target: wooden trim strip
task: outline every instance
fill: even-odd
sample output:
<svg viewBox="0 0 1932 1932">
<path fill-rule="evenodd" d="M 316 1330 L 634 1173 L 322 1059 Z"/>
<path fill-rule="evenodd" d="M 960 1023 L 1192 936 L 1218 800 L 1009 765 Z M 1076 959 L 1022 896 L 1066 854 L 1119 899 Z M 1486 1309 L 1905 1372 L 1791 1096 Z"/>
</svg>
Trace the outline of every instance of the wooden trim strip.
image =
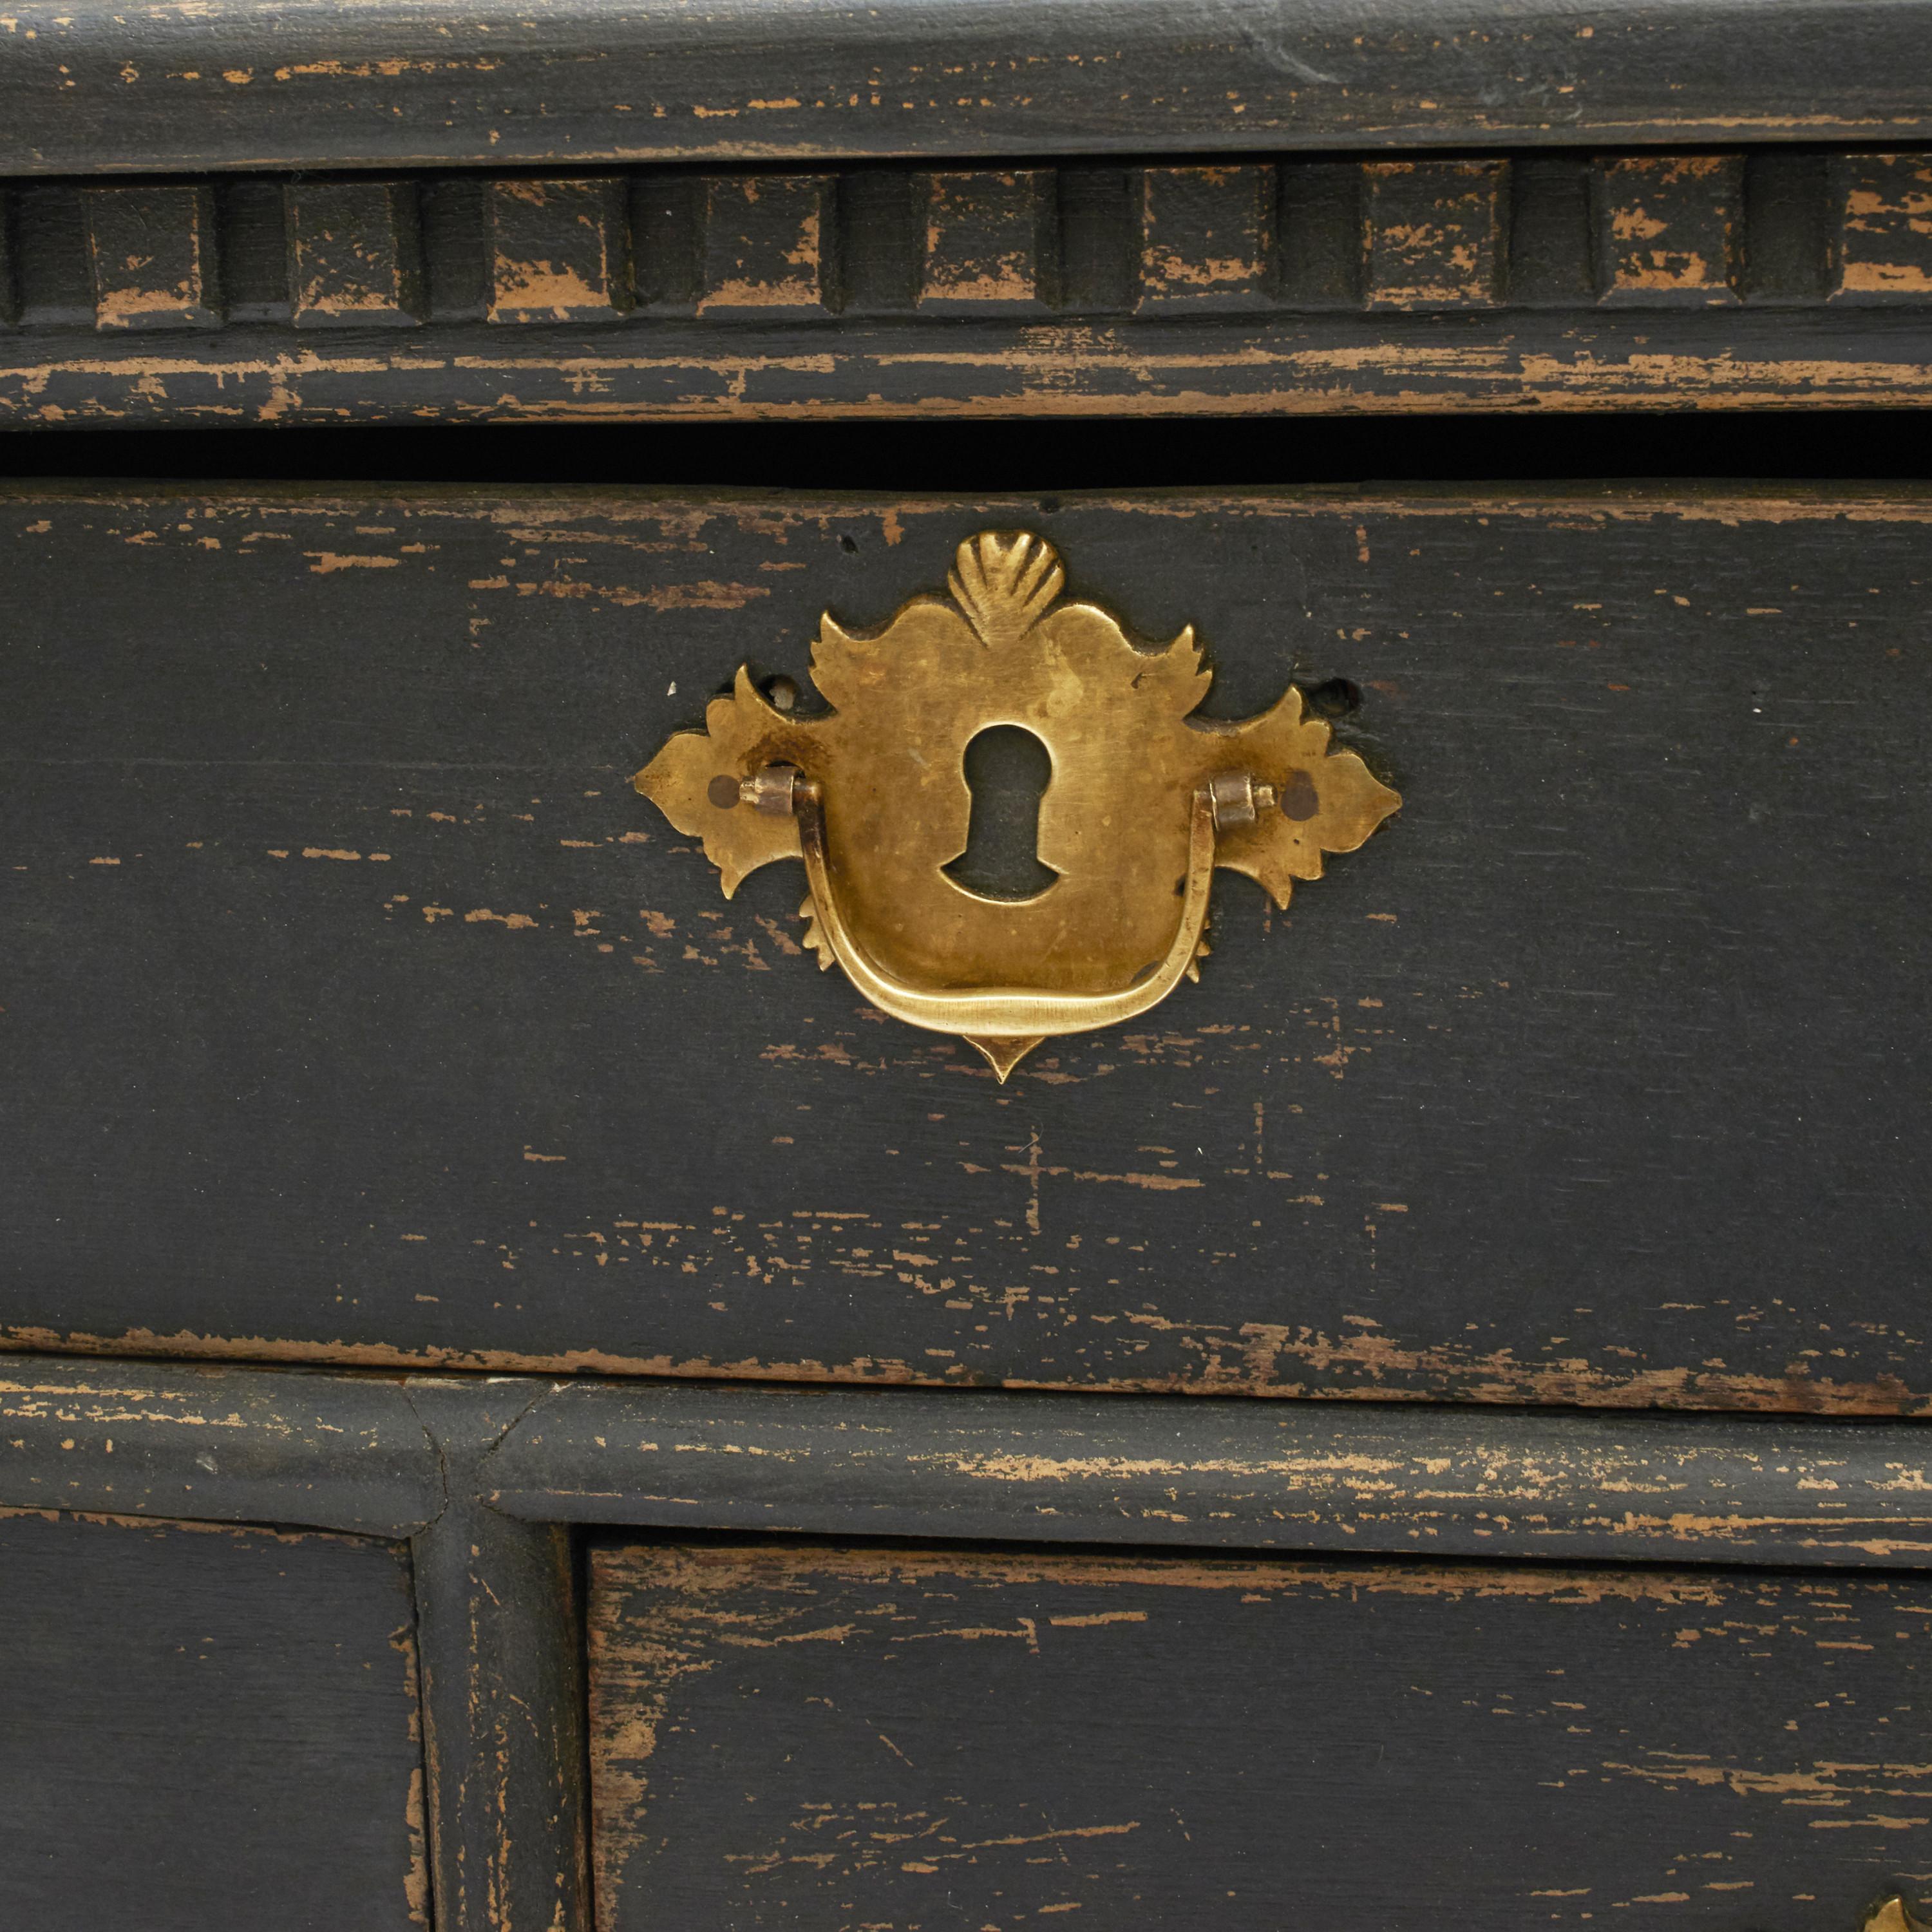
<svg viewBox="0 0 1932 1932">
<path fill-rule="evenodd" d="M 582 1383 L 561 1386 L 532 1406 L 482 1464 L 482 1493 L 495 1509 L 528 1520 L 775 1532 L 1564 1559 L 1916 1567 L 1932 1555 L 1932 1436 L 1910 1425 L 1679 1416 L 1478 1412 L 1469 1408 L 1256 1403 L 1210 1399 L 762 1390 L 703 1384 L 638 1388 Z"/>
<path fill-rule="evenodd" d="M 1932 1552 L 1932 1434 L 1912 1424 L 1160 1397 L 747 1388 L 740 1384 L 362 1375 L 123 1364 L 22 1355 L 0 1358 L 0 1504 L 217 1521 L 259 1521 L 419 1537 L 446 1517 L 698 1529 L 1551 1559 L 1924 1567 Z M 505 1562 L 551 1562 L 535 1542 Z"/>
<path fill-rule="evenodd" d="M 1602 0 L 1582 13 L 1562 1 L 1126 0 L 1056 9 L 1006 0 L 748 1 L 645 6 L 628 0 L 481 0 L 456 12 L 413 0 L 369 0 L 354 7 L 246 0 L 107 9 L 33 0 L 11 10 L 0 40 L 0 172 L 14 174 L 605 163 L 638 159 L 816 160 L 860 157 L 1010 158 L 1051 146 L 1066 154 L 1430 146 L 1774 142 L 1852 138 L 1904 141 L 1932 134 L 1923 54 L 1932 37 L 1929 0 Z"/>
<path fill-rule="evenodd" d="M 394 1537 L 411 1534 L 435 1520 L 444 1508 L 443 1473 L 436 1450 L 404 1388 L 395 1380 L 251 1370 L 85 1362 L 26 1355 L 0 1355 L 0 1505 L 231 1522 L 265 1522 Z"/>
<path fill-rule="evenodd" d="M 569 1531 L 560 1525 L 510 1520 L 478 1501 L 472 1478 L 478 1462 L 544 1386 L 506 1381 L 421 1380 L 409 1388 L 451 1472 L 449 1507 L 413 1540 L 435 1932 L 591 1932 L 586 1800 L 586 1702 L 575 1564 Z"/>
<path fill-rule="evenodd" d="M 1228 416 L 1491 411 L 1531 405 L 1564 411 L 1922 406 L 1932 403 L 1932 316 L 1834 310 L 1809 316 L 1690 309 L 1558 319 L 1478 310 L 1454 316 L 1310 316 L 1270 324 L 1215 314 L 1193 322 L 1046 326 L 1012 320 L 949 322 L 943 334 L 919 318 L 836 328 L 791 319 L 740 338 L 693 322 L 642 339 L 608 323 L 508 338 L 503 328 L 426 329 L 398 341 L 342 333 L 294 343 L 282 332 L 232 328 L 218 336 L 117 344 L 0 335 L 0 428 L 467 423 Z"/>
</svg>

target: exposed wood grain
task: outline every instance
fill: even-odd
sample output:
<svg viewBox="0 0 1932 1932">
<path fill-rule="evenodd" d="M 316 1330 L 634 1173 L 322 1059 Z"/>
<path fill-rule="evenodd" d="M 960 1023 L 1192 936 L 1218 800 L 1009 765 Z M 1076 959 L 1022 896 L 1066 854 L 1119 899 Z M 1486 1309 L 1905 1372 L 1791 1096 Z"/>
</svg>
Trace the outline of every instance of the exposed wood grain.
<svg viewBox="0 0 1932 1932">
<path fill-rule="evenodd" d="M 443 1483 L 436 1454 L 413 1408 L 394 1384 L 376 1379 L 191 1366 L 108 1366 L 20 1356 L 0 1359 L 0 1505 L 182 1516 L 212 1521 L 271 1521 L 401 1536 L 424 1527 L 443 1508 Z"/>
<path fill-rule="evenodd" d="M 616 1932 L 784 1924 L 1028 1927 L 1064 1912 L 1076 1923 L 1133 1928 L 1333 1926 L 1364 1932 L 1426 1909 L 1431 1923 L 1497 1932 L 1606 1920 L 1632 1927 L 1839 1932 L 1924 1859 L 1932 1786 L 1918 1696 L 1932 1600 L 1921 1581 L 1554 1569 L 1252 1563 L 761 1547 L 646 1546 L 594 1552 L 590 1630 L 600 1924 Z"/>
<path fill-rule="evenodd" d="M 235 328 L 196 344 L 155 337 L 134 353 L 23 330 L 0 335 L 0 424 L 9 428 L 372 422 L 541 423 L 946 418 L 965 420 L 1456 412 L 1901 408 L 1932 403 L 1932 334 L 1922 314 L 1859 308 L 1793 320 L 1787 314 L 1734 313 L 1714 332 L 1702 311 L 1533 319 L 1507 314 L 1305 314 L 1289 320 L 1221 316 L 1156 326 L 1174 332 L 1158 343 L 1131 322 L 990 322 L 880 320 L 838 328 L 770 326 L 753 343 L 683 322 L 632 346 L 626 329 L 548 328 L 543 341 L 505 341 L 506 329 L 449 324 L 418 343 L 367 338 L 338 350 L 318 337 L 297 344 L 283 330 Z M 682 292 L 673 288 L 654 315 L 674 310 Z"/>
<path fill-rule="evenodd" d="M 1270 263 L 1276 171 L 1262 166 L 1150 167 L 1141 171 L 1141 243 L 1137 313 L 1194 312 L 1222 308 L 1251 308 L 1266 293 Z"/>
<path fill-rule="evenodd" d="M 215 1925 L 236 1932 L 404 1932 L 429 1925 L 410 1564 L 400 1545 L 337 1536 L 0 1512 L 0 1922 L 22 1932 L 202 1932 Z"/>
<path fill-rule="evenodd" d="M 456 17 L 394 0 L 340 8 L 236 0 L 106 10 L 34 1 L 14 9 L 0 44 L 0 171 L 14 174 L 278 166 L 294 168 L 893 156 L 1032 157 L 1046 143 L 1064 153 L 1216 152 L 1252 146 L 1527 145 L 1912 139 L 1932 130 L 1922 56 L 1932 24 L 1924 0 L 1600 0 L 1585 18 L 1556 0 L 1496 0 L 1447 10 L 1436 0 L 1132 0 L 1045 10 L 1006 1 L 740 0 L 700 7 L 485 0 Z"/>
<path fill-rule="evenodd" d="M 1729 1418 L 1494 1413 L 1144 1398 L 1132 1402 L 1016 1394 L 931 1396 L 893 1390 L 788 1392 L 662 1386 L 641 1390 L 580 1382 L 539 1398 L 486 1457 L 478 1480 L 494 1507 L 523 1518 L 696 1529 L 1309 1550 L 1606 1560 L 1923 1567 L 1932 1544 L 1932 1445 L 1913 1427 Z"/>
<path fill-rule="evenodd" d="M 273 1520 L 405 1535 L 426 1529 L 452 1496 L 530 1523 L 627 1523 L 666 1528 L 1311 1550 L 1790 1564 L 1922 1565 L 1932 1545 L 1932 1453 L 1916 1429 L 1873 1424 L 1350 1406 L 1339 1410 L 1190 1398 L 1112 1399 L 954 1394 L 940 1402 L 907 1391 L 756 1390 L 740 1386 L 442 1381 L 410 1400 L 389 1380 L 270 1370 L 188 1368 L 16 1355 L 0 1363 L 0 1508 L 60 1508 L 214 1521 Z"/>
<path fill-rule="evenodd" d="M 770 320 L 824 315 L 833 303 L 831 250 L 834 180 L 827 174 L 716 176 L 706 183 L 703 293 L 698 306 L 700 314 L 712 317 Z"/>
<path fill-rule="evenodd" d="M 16 1345 L 353 1362 L 1901 1414 L 1926 1408 L 1924 922 L 1932 830 L 1921 765 L 1932 512 L 1922 493 L 1363 493 L 900 502 L 812 497 L 14 490 L 4 506 L 11 644 L 0 731 L 9 789 L 6 1329 Z M 864 626 L 944 579 L 959 539 L 980 526 L 1038 528 L 1139 636 L 1201 627 L 1228 713 L 1340 677 L 1361 694 L 1342 730 L 1408 800 L 1378 841 L 1273 916 L 1234 880 L 1218 887 L 1212 961 L 1147 1029 L 1073 1039 L 997 1090 L 944 1041 L 885 1024 L 797 954 L 799 885 L 775 867 L 734 899 L 628 790 L 628 778 L 742 658 L 800 679 L 820 610 Z"/>
<path fill-rule="evenodd" d="M 1371 163 L 1364 168 L 1367 188 L 1366 291 L 1371 309 L 1449 310 L 1494 307 L 1500 299 L 1510 164 L 1501 160 L 1457 160 Z"/>
</svg>

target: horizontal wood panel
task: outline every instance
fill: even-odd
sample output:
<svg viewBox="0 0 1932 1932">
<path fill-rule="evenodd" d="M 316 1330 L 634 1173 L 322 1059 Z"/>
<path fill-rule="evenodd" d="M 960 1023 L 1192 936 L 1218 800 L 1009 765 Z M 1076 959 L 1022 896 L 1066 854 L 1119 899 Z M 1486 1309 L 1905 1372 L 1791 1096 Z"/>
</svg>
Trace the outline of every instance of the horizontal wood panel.
<svg viewBox="0 0 1932 1932">
<path fill-rule="evenodd" d="M 592 1752 L 601 1924 L 613 1932 L 828 1923 L 1022 1928 L 1058 1916 L 1103 1928 L 1320 1924 L 1361 1932 L 1411 1918 L 1486 1932 L 1598 1922 L 1729 1932 L 1844 1932 L 1922 1858 L 1932 1816 L 1918 1685 L 1932 1598 L 1919 1582 L 1648 1572 L 1399 1568 L 671 1545 L 598 1550 L 591 1570 Z"/>
<path fill-rule="evenodd" d="M 1435 158 L 1249 158 L 1223 165 L 1093 165 L 455 175 L 0 184 L 0 423 L 464 421 L 700 416 L 1412 410 L 1542 403 L 1577 407 L 1908 404 L 1932 395 L 1925 153 L 1735 149 L 1720 154 L 1576 153 Z"/>
<path fill-rule="evenodd" d="M 1394 145 L 1822 140 L 1848 132 L 1906 140 L 1932 126 L 1921 59 L 1929 24 L 1924 0 L 1604 0 L 1584 17 L 1551 0 L 1497 0 L 1447 8 L 1432 0 L 1110 0 L 1106 6 L 1023 9 L 1009 0 L 895 1 L 856 8 L 841 0 L 740 0 L 728 7 L 646 8 L 553 0 L 535 6 L 490 0 L 454 19 L 396 0 L 343 10 L 238 0 L 110 13 L 32 0 L 0 42 L 0 166 L 6 172 L 544 163 L 647 158 L 759 158 L 1220 150 L 1257 144 L 1315 148 L 1372 140 Z"/>
<path fill-rule="evenodd" d="M 429 1925 L 410 1566 L 401 1546 L 342 1537 L 0 1512 L 0 1921 L 34 1932 L 86 1932 L 139 1926 L 146 1932 L 338 1932 L 348 1926 L 398 1932 Z"/>
<path fill-rule="evenodd" d="M 1916 1307 L 1924 1270 L 1924 938 L 1927 505 L 1916 496 L 1266 496 L 956 503 L 791 499 L 112 495 L 16 490 L 6 504 L 9 870 L 7 1332 L 18 1345 L 617 1370 L 1911 1413 L 1932 1393 Z M 1027 524 L 1060 546 L 1075 582 L 1149 637 L 1196 622 L 1221 668 L 1216 708 L 1246 713 L 1297 679 L 1352 681 L 1361 706 L 1340 728 L 1406 795 L 1401 817 L 1280 915 L 1225 878 L 1204 972 L 1142 1028 L 1045 1048 L 999 1090 L 963 1048 L 885 1023 L 797 952 L 799 880 L 773 868 L 724 902 L 710 868 L 628 790 L 628 776 L 740 659 L 800 678 L 820 610 L 866 625 L 932 585 L 971 530 Z"/>
</svg>

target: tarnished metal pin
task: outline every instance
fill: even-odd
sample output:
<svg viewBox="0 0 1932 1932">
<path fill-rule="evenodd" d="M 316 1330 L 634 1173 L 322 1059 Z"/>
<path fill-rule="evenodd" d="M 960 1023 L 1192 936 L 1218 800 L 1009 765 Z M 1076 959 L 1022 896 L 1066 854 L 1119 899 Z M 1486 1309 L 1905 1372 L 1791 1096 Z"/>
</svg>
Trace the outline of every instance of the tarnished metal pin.
<svg viewBox="0 0 1932 1932">
<path fill-rule="evenodd" d="M 759 812 L 776 816 L 789 816 L 795 811 L 796 790 L 802 775 L 797 767 L 788 764 L 775 764 L 764 766 L 742 780 L 739 790 L 741 801 Z"/>
<path fill-rule="evenodd" d="M 1208 791 L 1217 831 L 1253 825 L 1256 822 L 1260 801 L 1251 775 L 1244 772 L 1216 774 L 1208 781 Z"/>
</svg>

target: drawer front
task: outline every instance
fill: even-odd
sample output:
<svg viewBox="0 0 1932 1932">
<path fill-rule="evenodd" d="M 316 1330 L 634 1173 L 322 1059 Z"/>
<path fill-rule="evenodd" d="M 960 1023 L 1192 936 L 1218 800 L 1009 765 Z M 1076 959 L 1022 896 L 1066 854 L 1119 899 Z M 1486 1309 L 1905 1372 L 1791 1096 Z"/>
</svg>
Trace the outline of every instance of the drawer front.
<svg viewBox="0 0 1932 1932">
<path fill-rule="evenodd" d="M 222 1926 L 240 1932 L 404 1932 L 430 1922 L 410 1563 L 400 1545 L 355 1537 L 0 1512 L 0 1922 L 34 1932 Z"/>
<path fill-rule="evenodd" d="M 778 1546 L 638 1545 L 599 1549 L 591 1567 L 592 1754 L 600 1925 L 614 1932 L 757 1925 L 1016 1928 L 1060 1921 L 1098 1928 L 1390 1925 L 1414 1919 L 1497 1932 L 1600 1922 L 1719 1932 L 1848 1932 L 1900 1870 L 1922 1867 L 1932 1809 L 1918 1676 L 1932 1598 L 1918 1580 L 1678 1572 L 1237 1562 Z"/>
<path fill-rule="evenodd" d="M 1924 1273 L 1928 653 L 1932 501 L 1922 495 L 1334 494 L 952 501 L 14 491 L 0 503 L 8 610 L 0 734 L 8 772 L 5 1332 L 16 1344 L 371 1363 L 1910 1413 L 1932 1394 L 1920 1310 Z M 1209 710 L 1245 716 L 1298 682 L 1403 808 L 1281 910 L 1223 872 L 1201 977 L 1142 1021 L 1040 1048 L 1002 1085 L 961 1042 L 888 1021 L 802 950 L 800 867 L 769 866 L 725 902 L 713 868 L 628 783 L 742 660 L 804 688 L 821 611 L 858 630 L 945 584 L 957 544 L 981 529 L 1033 529 L 1058 547 L 1072 585 L 1148 640 L 1195 625 L 1218 670 Z"/>
</svg>

